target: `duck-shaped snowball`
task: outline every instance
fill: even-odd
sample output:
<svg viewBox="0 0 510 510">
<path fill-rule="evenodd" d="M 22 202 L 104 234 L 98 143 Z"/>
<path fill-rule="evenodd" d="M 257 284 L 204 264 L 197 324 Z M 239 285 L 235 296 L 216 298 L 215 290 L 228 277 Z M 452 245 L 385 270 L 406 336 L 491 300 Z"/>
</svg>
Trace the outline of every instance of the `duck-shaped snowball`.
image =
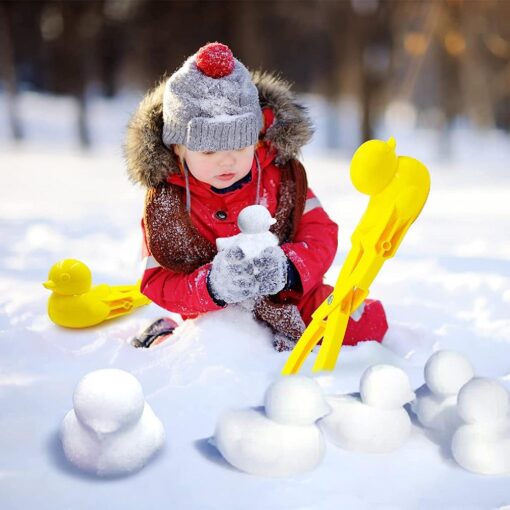
<svg viewBox="0 0 510 510">
<path fill-rule="evenodd" d="M 236 247 L 241 248 L 247 259 L 255 257 L 261 253 L 265 248 L 278 246 L 278 238 L 268 230 L 276 221 L 265 207 L 260 205 L 253 205 L 245 208 L 239 213 L 238 220 L 238 225 L 241 233 L 231 237 L 222 238 L 218 238 L 216 242 L 218 250 L 223 250 Z"/>
<path fill-rule="evenodd" d="M 510 436 L 509 395 L 507 390 L 497 381 L 484 378 L 473 378 L 460 391 L 458 395 L 458 414 L 464 422 L 457 430 L 453 436 L 451 449 L 453 456 L 457 463 L 465 469 L 475 473 L 491 475 L 510 475 Z"/>
<path fill-rule="evenodd" d="M 383 364 L 370 367 L 363 374 L 360 383 L 360 397 L 348 395 L 336 396 L 326 398 L 333 411 L 319 422 L 327 438 L 334 444 L 345 450 L 359 451 L 369 453 L 385 453 L 397 449 L 407 441 L 411 430 L 411 421 L 403 406 L 414 398 L 409 379 L 406 373 L 398 367 Z"/>
<path fill-rule="evenodd" d="M 256 410 L 248 410 L 230 411 L 223 414 L 218 421 L 214 438 L 214 444 L 229 463 L 242 471 L 259 476 L 276 477 L 290 476 L 313 470 L 322 461 L 325 451 L 325 443 L 320 430 L 314 422 L 330 411 L 320 387 L 313 379 L 297 376 L 291 376 L 278 380 L 269 387 L 265 396 L 266 413 Z"/>
<path fill-rule="evenodd" d="M 451 434 L 460 424 L 456 408 L 458 391 L 474 376 L 474 371 L 470 362 L 461 354 L 453 351 L 441 350 L 433 354 L 426 363 L 424 370 L 425 385 L 418 390 L 417 397 L 411 406 L 419 421 L 424 427 L 445 433 Z"/>
<path fill-rule="evenodd" d="M 149 459 L 163 444 L 165 436 L 163 426 L 150 407 L 144 400 L 143 391 L 137 379 L 127 372 L 115 369 L 105 369 L 89 373 L 78 383 L 73 396 L 74 408 L 66 414 L 61 426 L 61 438 L 65 455 L 69 461 L 81 469 L 102 476 L 126 474 L 139 469 L 144 466 Z"/>
</svg>

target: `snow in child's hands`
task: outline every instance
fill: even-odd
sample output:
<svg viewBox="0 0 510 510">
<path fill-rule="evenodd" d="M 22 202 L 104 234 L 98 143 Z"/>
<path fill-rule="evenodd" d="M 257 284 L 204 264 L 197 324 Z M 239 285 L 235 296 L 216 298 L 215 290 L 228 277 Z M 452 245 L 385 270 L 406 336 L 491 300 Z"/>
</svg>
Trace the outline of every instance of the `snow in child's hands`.
<svg viewBox="0 0 510 510">
<path fill-rule="evenodd" d="M 260 255 L 265 248 L 273 246 L 278 247 L 278 237 L 269 230 L 276 221 L 265 207 L 260 205 L 253 205 L 244 208 L 239 214 L 237 221 L 240 233 L 231 237 L 219 238 L 215 241 L 219 251 L 231 248 L 237 247 L 241 248 L 246 257 L 250 259 Z"/>
<path fill-rule="evenodd" d="M 254 276 L 254 264 L 252 260 L 246 259 L 245 255 L 240 248 L 236 247 L 220 251 L 213 260 L 211 270 L 209 276 L 209 286 L 212 293 L 215 298 L 229 304 L 234 303 L 238 303 L 257 296 L 258 284 Z"/>
<path fill-rule="evenodd" d="M 288 262 L 286 255 L 278 245 L 278 238 L 268 230 L 276 221 L 265 207 L 258 205 L 252 205 L 243 209 L 238 216 L 238 225 L 241 233 L 232 237 L 218 238 L 216 242 L 219 252 L 213 261 L 213 267 L 209 276 L 209 285 L 214 297 L 228 303 L 238 303 L 253 298 L 275 294 L 284 288 L 287 282 Z"/>
<path fill-rule="evenodd" d="M 243 251 L 238 247 L 227 249 L 219 252 L 214 259 L 209 277 L 209 286 L 214 297 L 229 304 L 241 302 L 250 299 L 275 294 L 284 288 L 287 281 L 287 259 L 282 249 L 278 246 L 265 249 L 259 256 L 252 259 L 246 257 Z"/>
</svg>

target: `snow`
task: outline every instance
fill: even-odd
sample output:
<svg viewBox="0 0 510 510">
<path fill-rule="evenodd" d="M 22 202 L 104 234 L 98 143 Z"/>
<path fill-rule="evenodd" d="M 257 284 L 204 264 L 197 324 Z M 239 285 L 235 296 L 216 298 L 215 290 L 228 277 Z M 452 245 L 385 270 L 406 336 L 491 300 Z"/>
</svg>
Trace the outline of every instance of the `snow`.
<svg viewBox="0 0 510 510">
<path fill-rule="evenodd" d="M 446 350 L 439 350 L 432 355 L 425 365 L 424 370 L 425 384 L 417 392 L 417 397 L 411 406 L 419 421 L 422 426 L 437 432 L 436 437 L 443 437 L 442 442 L 449 442 L 452 435 L 461 422 L 457 412 L 457 396 L 460 390 L 474 375 L 474 370 L 469 360 L 460 353 Z"/>
<path fill-rule="evenodd" d="M 143 413 L 144 405 L 144 399 L 142 387 L 136 378 L 127 372 L 115 369 L 104 369 L 90 372 L 80 380 L 73 394 L 74 411 L 81 424 L 93 431 L 100 434 L 108 434 L 116 432 L 137 422 Z"/>
<path fill-rule="evenodd" d="M 460 354 L 452 351 L 441 350 L 432 355 L 427 362 L 424 369 L 424 375 L 425 381 L 429 389 L 434 393 L 440 396 L 444 396 L 457 395 L 462 386 L 468 382 L 474 375 L 472 365 L 468 359 Z"/>
<path fill-rule="evenodd" d="M 371 366 L 367 369 L 362 376 L 360 382 L 360 398 L 366 405 L 382 409 L 394 409 L 400 407 L 414 399 L 415 396 L 411 388 L 407 374 L 400 368 L 389 365 L 380 364 Z"/>
<path fill-rule="evenodd" d="M 489 422 L 498 420 L 508 418 L 509 407 L 509 396 L 507 390 L 497 381 L 484 378 L 475 378 L 464 386 L 459 393 L 458 400 L 458 411 L 461 418 L 467 423 Z"/>
<path fill-rule="evenodd" d="M 222 250 L 231 249 L 237 247 L 241 249 L 247 259 L 252 259 L 260 254 L 265 248 L 278 246 L 278 240 L 275 234 L 269 232 L 269 227 L 276 222 L 265 207 L 260 205 L 253 205 L 244 208 L 239 214 L 237 222 L 241 232 L 234 236 L 216 239 L 216 243 L 218 250 Z"/>
<path fill-rule="evenodd" d="M 336 395 L 327 399 L 332 408 L 332 412 L 326 416 L 319 422 L 329 441 L 344 450 L 368 453 L 389 453 L 402 447 L 407 441 L 411 433 L 411 421 L 407 412 L 402 406 L 411 401 L 414 397 L 407 374 L 400 368 L 385 364 L 379 364 L 369 367 L 363 374 L 360 381 L 360 396 L 348 395 Z"/>
<path fill-rule="evenodd" d="M 320 418 L 331 411 L 318 383 L 310 378 L 294 376 L 279 379 L 270 385 L 265 394 L 263 409 L 254 409 L 225 412 L 219 418 L 212 443 L 228 462 L 242 471 L 263 477 L 288 477 L 312 471 L 322 462 L 326 451 L 324 437 L 315 423 Z"/>
<path fill-rule="evenodd" d="M 74 410 L 69 411 L 62 422 L 60 436 L 64 453 L 68 461 L 83 471 L 92 473 L 100 477 L 111 477 L 129 474 L 142 468 L 155 453 L 163 446 L 165 438 L 163 426 L 148 404 L 144 404 L 139 418 L 121 429 L 106 433 L 86 426 L 79 418 Z"/>
<path fill-rule="evenodd" d="M 244 208 L 239 214 L 237 222 L 241 232 L 231 237 L 216 238 L 218 253 L 214 259 L 209 280 L 210 287 L 215 297 L 227 303 L 236 303 L 245 302 L 247 310 L 253 308 L 253 298 L 275 294 L 285 287 L 287 280 L 287 257 L 283 251 L 278 245 L 278 237 L 268 230 L 276 221 L 265 207 L 260 205 L 253 205 Z M 251 275 L 256 276 L 254 281 Z"/>
<path fill-rule="evenodd" d="M 428 433 L 414 422 L 408 442 L 391 454 L 371 455 L 329 447 L 321 464 L 312 472 L 279 480 L 248 475 L 229 466 L 207 440 L 214 432 L 217 421 L 224 411 L 262 406 L 265 389 L 278 378 L 288 354 L 274 352 L 270 331 L 250 320 L 250 314 L 233 308 L 182 324 L 173 339 L 151 350 L 135 349 L 128 344 L 144 322 L 165 313 L 153 304 L 123 318 L 87 330 L 71 331 L 55 326 L 46 315 L 48 291 L 41 286 L 53 262 L 70 256 L 84 261 L 91 268 L 94 283 L 134 283 L 140 276 L 140 223 L 144 193 L 128 182 L 120 155 L 121 128 L 135 105 L 126 101 L 121 109 L 102 103 L 92 138 L 102 141 L 90 154 L 76 150 L 72 119 L 65 124 L 58 108 L 29 99 L 33 111 L 27 117 L 33 141 L 15 146 L 7 144 L 4 124 L 0 128 L 0 164 L 3 180 L 0 204 L 0 297 L 0 506 L 4 509 L 89 509 L 99 501 L 113 510 L 168 505 L 178 509 L 299 508 L 328 509 L 405 508 L 501 508 L 510 504 L 509 477 L 487 477 L 464 471 L 452 458 L 448 445 L 432 441 Z M 328 395 L 356 392 L 363 372 L 374 364 L 390 364 L 404 369 L 415 389 L 423 384 L 423 367 L 432 353 L 443 348 L 467 355 L 477 375 L 495 380 L 510 388 L 510 261 L 509 140 L 503 133 L 467 131 L 461 126 L 451 134 L 451 162 L 434 150 L 437 132 L 380 129 L 379 138 L 395 135 L 398 153 L 420 158 L 431 170 L 432 192 L 419 220 L 410 229 L 395 258 L 388 261 L 371 288 L 371 296 L 383 299 L 391 326 L 384 343 L 342 348 L 336 370 L 312 376 Z M 127 370 L 141 382 L 146 400 L 167 429 L 168 443 L 152 462 L 134 475 L 107 481 L 81 472 L 66 461 L 59 437 L 59 425 L 72 405 L 72 391 L 85 373 L 104 368 Z M 340 225 L 339 253 L 326 279 L 334 284 L 349 245 L 349 237 L 366 206 L 367 197 L 355 191 L 348 178 L 350 151 L 326 153 L 318 143 L 303 153 L 310 184 L 328 212 Z M 300 373 L 309 376 L 314 359 L 312 354 Z"/>
<path fill-rule="evenodd" d="M 285 425 L 302 426 L 312 425 L 320 418 L 329 413 L 331 410 L 327 403 L 320 387 L 316 381 L 310 378 L 295 375 L 282 378 L 272 383 L 266 392 L 264 400 L 264 406 L 266 414 L 271 420 Z"/>
<path fill-rule="evenodd" d="M 452 454 L 456 461 L 467 470 L 477 473 L 488 475 L 505 475 L 510 476 L 510 430 L 509 397 L 508 391 L 497 381 L 485 378 L 474 378 L 460 390 L 458 400 L 458 412 L 465 423 L 459 427 L 453 436 L 451 448 Z"/>
</svg>

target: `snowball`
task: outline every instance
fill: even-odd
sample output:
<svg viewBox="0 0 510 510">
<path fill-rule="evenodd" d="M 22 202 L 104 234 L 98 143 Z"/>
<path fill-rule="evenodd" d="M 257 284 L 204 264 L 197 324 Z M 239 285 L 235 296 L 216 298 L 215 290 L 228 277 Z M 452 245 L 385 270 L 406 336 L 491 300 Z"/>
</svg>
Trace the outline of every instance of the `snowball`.
<svg viewBox="0 0 510 510">
<path fill-rule="evenodd" d="M 238 247 L 241 248 L 247 259 L 251 259 L 259 255 L 265 248 L 278 246 L 278 237 L 269 231 L 270 226 L 274 224 L 276 220 L 272 218 L 269 212 L 264 206 L 258 205 L 245 207 L 239 214 L 238 219 L 238 223 L 241 233 L 231 237 L 221 238 L 217 238 L 216 244 L 219 251 Z"/>
<path fill-rule="evenodd" d="M 510 475 L 510 425 L 506 419 L 506 423 L 499 423 L 494 426 L 488 426 L 485 424 L 467 424 L 460 427 L 454 434 L 451 446 L 452 455 L 457 463 L 465 469 L 474 473 L 489 475 Z"/>
<path fill-rule="evenodd" d="M 73 410 L 69 411 L 62 422 L 61 431 L 61 439 L 66 458 L 73 464 L 83 470 L 101 476 L 108 476 L 126 474 L 141 469 L 154 454 L 158 450 L 162 447 L 165 437 L 163 426 L 148 404 L 146 404 L 139 420 L 124 430 L 103 435 L 97 434 L 82 424 Z"/>
<path fill-rule="evenodd" d="M 244 410 L 242 411 L 230 411 L 222 415 L 218 421 L 215 432 L 214 443 L 222 455 L 230 464 L 243 471 L 255 475 L 271 477 L 278 477 L 291 476 L 312 470 L 319 465 L 325 455 L 325 445 L 323 437 L 318 427 L 314 425 L 297 427 L 284 425 L 274 422 L 261 413 L 254 410 Z"/>
<path fill-rule="evenodd" d="M 451 447 L 452 455 L 459 465 L 472 472 L 489 475 L 499 475 L 510 474 L 510 418 L 508 414 L 509 406 L 509 398 L 507 390 L 497 381 L 483 378 L 474 378 L 461 389 L 458 396 L 458 413 L 466 423 L 458 428 L 453 437 Z"/>
<path fill-rule="evenodd" d="M 271 225 L 277 222 L 276 221 L 265 207 L 260 205 L 253 205 L 244 208 L 238 215 L 238 225 L 242 233 L 249 234 L 253 234 L 262 233 L 268 231 Z"/>
<path fill-rule="evenodd" d="M 360 389 L 361 399 L 366 405 L 384 409 L 396 409 L 413 400 L 415 396 L 412 390 L 408 376 L 403 370 L 395 366 L 379 364 L 369 367 L 363 374 L 360 381 Z"/>
<path fill-rule="evenodd" d="M 75 408 L 67 413 L 61 425 L 61 438 L 64 452 L 69 461 L 81 469 L 100 475 L 112 475 L 125 474 L 140 469 L 157 450 L 163 445 L 165 436 L 163 426 L 150 407 L 144 400 L 143 392 L 140 384 L 134 376 L 122 370 L 114 369 L 104 369 L 89 373 L 80 380 L 75 390 L 73 398 Z"/>
<path fill-rule="evenodd" d="M 461 354 L 456 352 L 444 350 L 440 350 L 433 354 L 426 363 L 424 370 L 425 381 L 430 390 L 435 394 L 445 396 L 452 395 L 456 395 L 462 386 L 468 382 L 474 375 L 474 371 L 472 366 L 468 360 Z"/>
<path fill-rule="evenodd" d="M 345 450 L 369 453 L 388 453 L 401 447 L 409 438 L 411 431 L 411 421 L 405 409 L 401 407 L 394 409 L 385 409 L 364 404 L 360 399 L 349 395 L 331 397 L 327 399 L 332 408 L 332 412 L 318 422 L 327 439 L 337 446 Z"/>
<path fill-rule="evenodd" d="M 330 412 L 330 408 L 326 401 L 321 388 L 315 380 L 310 378 L 299 376 L 285 376 L 272 384 L 267 390 L 265 396 L 265 407 L 266 415 L 272 420 L 281 424 L 287 425 L 302 426 L 310 425 L 323 416 Z"/>
<path fill-rule="evenodd" d="M 144 409 L 144 400 L 143 391 L 137 379 L 129 373 L 118 369 L 104 369 L 91 372 L 83 377 L 78 383 L 73 396 L 74 410 L 79 421 L 85 426 L 98 433 L 105 434 L 117 431 L 137 421 L 140 417 Z"/>
<path fill-rule="evenodd" d="M 411 408 L 417 417 L 422 426 L 439 432 L 449 439 L 453 433 L 461 423 L 457 410 L 457 396 L 455 395 L 446 397 L 432 393 L 425 384 L 419 391 L 416 400 L 412 402 Z"/>
<path fill-rule="evenodd" d="M 462 387 L 458 395 L 458 402 L 457 406 L 459 415 L 464 421 L 468 423 L 487 422 L 499 420 L 508 416 L 509 404 L 509 396 L 507 390 L 498 381 L 484 378 L 474 378 Z"/>
</svg>

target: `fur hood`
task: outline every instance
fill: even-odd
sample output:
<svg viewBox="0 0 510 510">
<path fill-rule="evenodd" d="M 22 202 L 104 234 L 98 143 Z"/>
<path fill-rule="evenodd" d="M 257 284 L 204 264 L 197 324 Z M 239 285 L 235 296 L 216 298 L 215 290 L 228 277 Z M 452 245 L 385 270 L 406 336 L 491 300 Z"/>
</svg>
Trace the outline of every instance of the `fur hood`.
<svg viewBox="0 0 510 510">
<path fill-rule="evenodd" d="M 164 78 L 154 89 L 148 92 L 133 115 L 128 125 L 124 151 L 130 180 L 149 188 L 165 182 L 168 175 L 179 171 L 177 160 L 172 151 L 164 145 L 161 138 L 163 125 L 163 107 L 162 102 L 164 89 L 167 78 Z M 313 133 L 312 124 L 305 107 L 298 103 L 287 82 L 270 74 L 256 72 L 252 74 L 252 79 L 258 90 L 261 107 L 270 107 L 276 119 L 263 136 L 263 140 L 269 142 L 276 150 L 275 164 L 281 165 L 293 158 L 297 157 L 302 146 L 309 142 Z"/>
</svg>

